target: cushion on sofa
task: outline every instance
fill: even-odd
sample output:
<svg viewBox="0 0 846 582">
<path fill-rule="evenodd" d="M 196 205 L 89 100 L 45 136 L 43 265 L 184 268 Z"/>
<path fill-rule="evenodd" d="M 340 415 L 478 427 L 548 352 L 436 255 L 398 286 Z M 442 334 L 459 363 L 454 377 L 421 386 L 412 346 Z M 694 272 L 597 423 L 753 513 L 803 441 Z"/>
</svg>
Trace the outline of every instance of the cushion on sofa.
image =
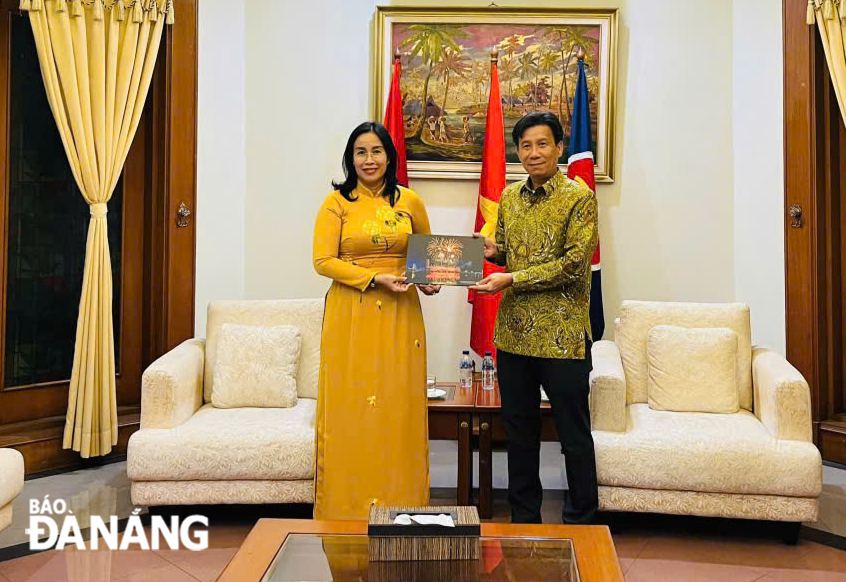
<svg viewBox="0 0 846 582">
<path fill-rule="evenodd" d="M 647 344 L 648 366 L 648 405 L 655 410 L 724 413 L 734 413 L 739 410 L 736 372 L 737 334 L 729 328 L 688 328 L 658 324 L 649 331 Z"/>
<path fill-rule="evenodd" d="M 217 408 L 262 407 L 291 407 L 297 404 L 297 389 L 296 380 L 301 344 L 299 329 L 294 326 L 288 325 L 268 327 L 250 326 L 227 323 L 220 330 L 214 374 L 216 382 L 211 403 Z"/>
<path fill-rule="evenodd" d="M 593 430 L 599 484 L 620 487 L 724 493 L 782 495 L 800 497 L 817 497 L 822 487 L 821 460 L 819 450 L 810 442 L 776 440 L 764 425 L 752 414 L 744 410 L 731 414 L 655 411 L 643 403 L 627 406 L 627 430 L 620 433 Z"/>
<path fill-rule="evenodd" d="M 314 446 L 316 399 L 300 398 L 295 406 L 290 408 L 252 408 L 218 409 L 209 404 L 205 405 L 188 421 L 172 429 L 144 429 L 135 433 L 129 441 L 127 457 L 127 475 L 133 481 L 204 480 L 288 480 L 312 479 L 314 475 Z"/>
<path fill-rule="evenodd" d="M 732 329 L 738 336 L 738 347 L 736 363 L 739 403 L 740 408 L 752 411 L 751 336 L 750 313 L 747 305 L 739 303 L 716 304 L 655 302 L 626 300 L 622 303 L 619 315 L 619 323 L 615 323 L 615 340 L 620 350 L 626 379 L 627 403 L 646 403 L 648 399 L 647 337 L 650 329 L 657 325 L 672 325 L 684 327 L 720 327 Z"/>
<path fill-rule="evenodd" d="M 217 358 L 217 348 L 219 333 L 224 324 L 233 323 L 242 325 L 263 326 L 294 325 L 300 330 L 301 340 L 301 352 L 297 378 L 298 397 L 317 398 L 322 328 L 325 301 L 322 297 L 316 299 L 258 300 L 213 301 L 209 303 L 207 313 L 204 374 L 203 383 L 204 402 L 211 402 L 215 386 L 214 370 Z"/>
</svg>

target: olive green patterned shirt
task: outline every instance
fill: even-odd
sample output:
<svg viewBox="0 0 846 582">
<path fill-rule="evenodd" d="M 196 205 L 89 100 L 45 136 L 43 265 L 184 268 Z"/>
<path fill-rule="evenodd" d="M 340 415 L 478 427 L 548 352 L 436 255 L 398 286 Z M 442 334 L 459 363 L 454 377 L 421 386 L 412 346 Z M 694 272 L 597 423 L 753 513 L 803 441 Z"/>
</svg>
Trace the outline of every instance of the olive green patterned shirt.
<svg viewBox="0 0 846 582">
<path fill-rule="evenodd" d="M 585 333 L 590 337 L 589 309 L 591 280 L 590 261 L 597 244 L 597 200 L 594 192 L 584 185 L 558 172 L 543 185 L 533 191 L 527 179 L 504 188 L 500 201 L 495 238 L 499 253 L 490 260 L 513 274 L 513 284 L 503 292 L 496 323 L 494 343 L 498 349 L 515 354 L 556 359 L 583 359 L 585 355 Z"/>
</svg>

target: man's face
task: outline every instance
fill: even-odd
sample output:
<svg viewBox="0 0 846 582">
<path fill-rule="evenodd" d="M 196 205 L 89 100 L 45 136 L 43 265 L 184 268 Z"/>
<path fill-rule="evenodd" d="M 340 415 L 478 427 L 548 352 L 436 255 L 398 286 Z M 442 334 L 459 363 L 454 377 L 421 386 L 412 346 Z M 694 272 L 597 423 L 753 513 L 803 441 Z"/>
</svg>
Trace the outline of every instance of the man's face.
<svg viewBox="0 0 846 582">
<path fill-rule="evenodd" d="M 556 171 L 558 160 L 563 153 L 563 141 L 556 144 L 550 127 L 545 124 L 539 124 L 526 129 L 518 142 L 517 154 L 520 161 L 532 180 L 533 186 L 537 187 L 554 175 Z"/>
</svg>

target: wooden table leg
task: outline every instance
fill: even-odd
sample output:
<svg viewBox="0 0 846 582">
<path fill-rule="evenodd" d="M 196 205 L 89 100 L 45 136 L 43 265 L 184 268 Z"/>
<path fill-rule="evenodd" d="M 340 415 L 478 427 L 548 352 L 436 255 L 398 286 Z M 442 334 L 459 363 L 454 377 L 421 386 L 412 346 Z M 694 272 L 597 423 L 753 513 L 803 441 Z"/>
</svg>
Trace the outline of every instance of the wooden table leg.
<svg viewBox="0 0 846 582">
<path fill-rule="evenodd" d="M 462 413 L 458 415 L 458 455 L 457 478 L 457 505 L 464 506 L 470 505 L 470 496 L 472 485 L 472 461 L 471 438 L 471 413 Z"/>
<path fill-rule="evenodd" d="M 492 517 L 492 417 L 491 413 L 480 413 L 479 418 L 479 511 L 480 518 L 489 519 Z"/>
</svg>

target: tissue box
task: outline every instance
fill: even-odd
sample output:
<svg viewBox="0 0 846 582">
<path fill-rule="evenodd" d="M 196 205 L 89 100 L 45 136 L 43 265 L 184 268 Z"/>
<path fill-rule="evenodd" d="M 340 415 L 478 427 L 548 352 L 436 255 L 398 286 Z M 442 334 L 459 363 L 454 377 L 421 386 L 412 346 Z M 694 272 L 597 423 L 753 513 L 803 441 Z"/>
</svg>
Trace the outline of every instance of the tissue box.
<svg viewBox="0 0 846 582">
<path fill-rule="evenodd" d="M 368 527 L 369 549 L 369 562 L 402 561 L 465 560 L 478 560 L 480 553 L 480 522 L 476 507 L 382 507 L 372 506 L 370 512 Z M 422 514 L 450 514 L 456 527 L 448 527 L 437 525 L 395 525 L 393 522 L 396 516 L 403 513 L 411 515 Z"/>
</svg>

